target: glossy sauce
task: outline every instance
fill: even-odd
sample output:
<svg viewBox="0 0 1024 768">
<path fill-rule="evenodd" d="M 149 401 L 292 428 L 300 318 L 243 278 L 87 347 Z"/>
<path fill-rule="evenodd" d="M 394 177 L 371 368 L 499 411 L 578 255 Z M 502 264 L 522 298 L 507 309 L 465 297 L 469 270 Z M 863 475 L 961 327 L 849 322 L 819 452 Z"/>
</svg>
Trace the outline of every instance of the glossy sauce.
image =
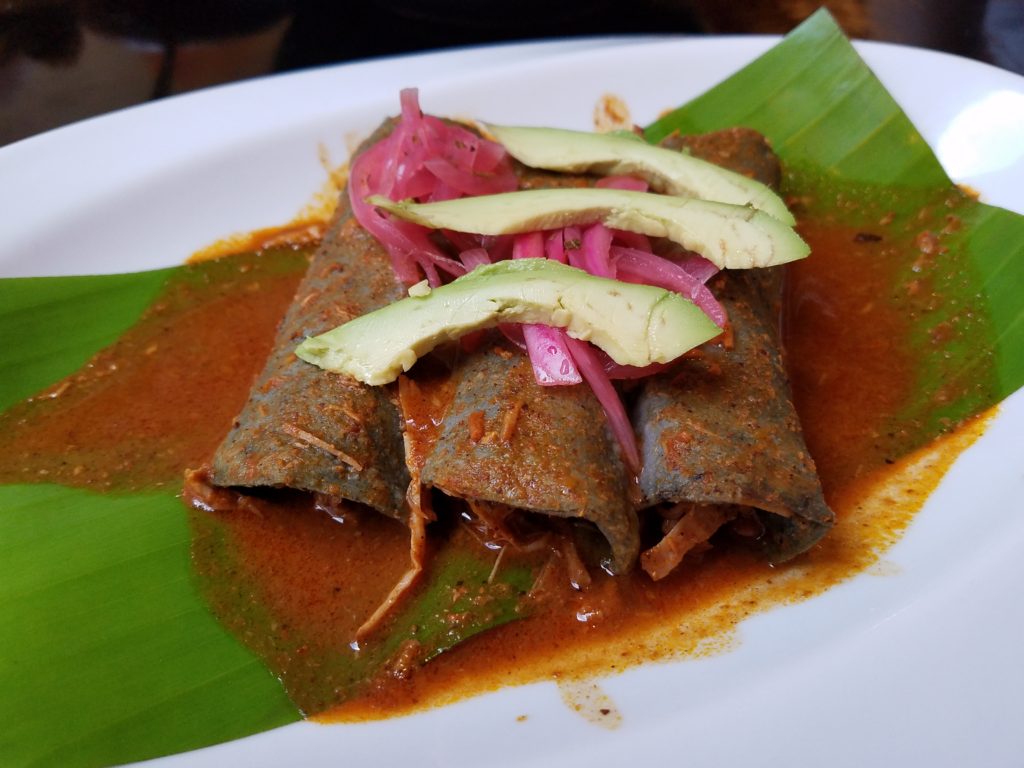
<svg viewBox="0 0 1024 768">
<path fill-rule="evenodd" d="M 886 210 L 885 199 L 854 213 L 838 199 L 833 205 L 845 208 L 843 215 L 862 219 L 858 226 L 836 226 L 828 213 L 800 221 L 799 232 L 812 248 L 813 257 L 789 266 L 783 317 L 784 340 L 794 399 L 827 495 L 946 433 L 960 421 L 951 404 L 970 414 L 972 403 L 995 401 L 991 348 L 983 301 L 960 303 L 970 269 L 969 259 L 955 241 L 960 227 L 959 208 L 974 204 L 970 198 L 952 191 L 918 201 L 917 214 L 896 221 Z M 958 347 L 971 347 L 973 365 L 964 366 L 960 356 L 947 354 Z M 956 265 L 937 270 L 940 260 Z"/>
<path fill-rule="evenodd" d="M 731 632 L 745 617 L 778 604 L 805 599 L 869 568 L 900 535 L 954 458 L 984 430 L 984 418 L 963 425 L 958 432 L 918 452 L 912 434 L 893 427 L 916 392 L 919 360 L 904 344 L 918 316 L 903 302 L 886 300 L 894 285 L 900 286 L 907 259 L 897 256 L 915 252 L 916 228 L 876 223 L 871 232 L 827 222 L 802 225 L 801 232 L 813 247 L 814 257 L 795 266 L 789 277 L 785 322 L 787 350 L 797 404 L 832 507 L 839 522 L 822 544 L 792 564 L 771 569 L 761 558 L 743 548 L 720 547 L 684 565 L 664 581 L 654 583 L 639 573 L 613 579 L 597 571 L 592 587 L 582 592 L 571 589 L 564 571 L 549 572 L 526 617 L 473 638 L 408 675 L 380 675 L 345 703 L 319 717 L 329 720 L 371 719 L 453 700 L 501 686 L 548 678 L 567 680 L 620 670 L 640 662 L 722 650 L 731 646 Z M 410 419 L 406 427 L 429 444 L 443 407 L 408 396 L 403 401 Z M 400 529 L 378 544 L 398 557 L 406 538 Z M 304 553 L 298 550 L 288 570 L 303 571 Z M 301 526 L 329 527 L 322 518 L 304 517 Z M 325 647 L 345 636 L 340 624 L 335 638 L 316 636 Z M 340 584 L 348 577 L 340 565 L 333 578 Z M 338 597 L 340 602 L 355 601 L 361 587 L 354 586 L 351 598 Z M 935 299 L 918 283 L 922 302 Z M 238 563 L 252 559 L 248 552 L 239 552 Z M 497 563 L 497 551 L 481 551 Z M 258 572 L 245 577 L 259 584 Z M 858 361 L 852 376 L 850 361 Z"/>
<path fill-rule="evenodd" d="M 435 551 L 466 550 L 485 563 L 486 582 L 460 584 L 445 600 L 518 601 L 513 610 L 520 619 L 482 633 L 421 666 L 416 643 L 385 652 L 373 639 L 359 651 L 348 645 L 356 629 L 407 567 L 408 531 L 396 522 L 356 509 L 321 510 L 301 494 L 267 494 L 230 512 L 192 512 L 195 561 L 200 584 L 216 615 L 278 674 L 303 712 L 341 720 L 380 718 L 499 687 L 544 678 L 564 680 L 617 671 L 641 662 L 723 650 L 732 642 L 731 630 L 749 614 L 809 597 L 870 567 L 899 535 L 955 457 L 983 431 L 984 419 L 975 419 L 948 437 L 913 454 L 914 442 L 892 427 L 916 391 L 915 359 L 896 340 L 905 338 L 916 319 L 894 303 L 880 300 L 899 278 L 893 258 L 872 256 L 880 241 L 862 237 L 863 231 L 824 223 L 802 227 L 815 255 L 793 271 L 787 302 L 786 341 L 798 408 L 838 525 L 821 544 L 795 562 L 775 569 L 743 547 L 718 546 L 656 584 L 639 572 L 615 579 L 597 571 L 589 590 L 573 590 L 559 560 L 543 552 L 519 563 L 479 538 L 454 513 L 432 529 Z M 297 283 L 300 271 L 271 268 L 280 255 L 271 249 L 261 256 L 226 259 L 218 280 L 181 282 L 118 343 L 98 355 L 84 370 L 3 415 L 1 426 L 17 435 L 0 449 L 4 481 L 50 480 L 97 488 L 135 488 L 179 482 L 182 471 L 208 458 L 240 409 Z M 515 569 L 534 574 L 532 582 L 515 587 L 489 582 Z M 427 406 L 408 426 L 428 435 L 435 426 Z M 858 361 L 858 377 L 849 376 L 851 360 Z M 851 334 L 848 317 L 863 318 Z M 258 263 L 269 269 L 254 277 Z"/>
<path fill-rule="evenodd" d="M 0 415 L 0 482 L 50 482 L 95 489 L 127 490 L 179 486 L 184 468 L 198 465 L 215 449 L 246 399 L 248 387 L 270 350 L 274 329 L 290 300 L 307 262 L 303 252 L 292 246 L 270 247 L 266 250 L 188 269 L 168 282 L 159 298 L 121 339 L 92 358 L 82 369 Z"/>
</svg>

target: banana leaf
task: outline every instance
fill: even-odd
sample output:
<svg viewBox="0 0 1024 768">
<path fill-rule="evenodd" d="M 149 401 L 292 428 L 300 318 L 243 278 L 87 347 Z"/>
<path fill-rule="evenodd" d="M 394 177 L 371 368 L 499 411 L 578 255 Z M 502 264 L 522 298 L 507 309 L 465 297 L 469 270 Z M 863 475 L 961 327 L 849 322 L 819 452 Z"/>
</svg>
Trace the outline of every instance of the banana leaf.
<svg viewBox="0 0 1024 768">
<path fill-rule="evenodd" d="M 189 568 L 189 529 L 186 511 L 172 492 L 100 494 L 51 485 L 0 485 L 0 731 L 0 765 L 107 765 L 187 750 L 271 728 L 300 717 L 270 672 L 208 614 Z M 882 206 L 909 220 L 921 206 L 950 194 L 952 185 L 923 140 L 826 13 L 817 14 L 754 63 L 699 98 L 648 127 L 647 137 L 654 142 L 674 130 L 701 132 L 742 123 L 767 133 L 789 169 L 785 191 L 793 195 L 836 188 L 865 200 L 883 194 Z M 1024 217 L 966 199 L 956 202 L 963 225 L 950 240 L 967 255 L 968 269 L 952 287 L 964 301 L 980 293 L 984 302 L 975 343 L 952 347 L 952 359 L 927 358 L 920 370 L 922 399 L 904 417 L 922 443 L 954 421 L 996 402 L 1024 384 L 1024 320 L 1016 286 L 1024 284 Z M 76 369 L 93 353 L 118 337 L 181 269 L 123 276 L 0 280 L 0 409 L 8 406 Z M 440 653 L 460 641 L 429 625 L 440 609 L 435 597 L 450 580 L 481 578 L 491 564 L 448 561 L 395 626 L 394 644 L 412 627 Z M 980 381 L 967 395 L 934 408 L 934 393 L 950 374 Z M 487 621 L 510 621 L 511 611 L 499 612 Z M 914 339 L 922 342 L 929 330 L 922 322 Z M 480 631 L 491 624 L 473 623 L 466 632 Z M 507 578 L 520 585 L 526 576 L 512 573 Z M 819 202 L 835 196 L 810 195 Z"/>
<path fill-rule="evenodd" d="M 240 644 L 208 611 L 191 565 L 193 538 L 220 534 L 214 520 L 191 522 L 179 494 L 180 478 L 172 478 L 165 491 L 101 493 L 51 484 L 0 484 L 0 723 L 0 765 L 99 766 L 142 760 L 237 738 L 298 720 L 301 713 L 259 658 Z M 123 275 L 0 280 L 0 371 L 0 402 L 9 405 L 78 369 L 94 353 L 114 341 L 178 280 L 206 283 L 218 272 L 235 268 L 210 261 L 201 265 Z M 384 665 L 403 641 L 416 640 L 431 658 L 481 630 L 516 618 L 517 593 L 529 587 L 532 576 L 526 569 L 507 568 L 488 584 L 493 562 L 441 548 L 419 596 L 392 623 L 389 636 L 366 653 L 341 660 L 353 685 Z M 454 607 L 468 618 L 456 627 L 442 618 L 452 609 L 450 587 L 457 582 L 493 593 L 494 600 L 456 603 Z M 289 253 L 282 259 L 261 261 L 269 270 L 302 271 L 308 262 L 303 253 Z"/>
<path fill-rule="evenodd" d="M 956 213 L 959 229 L 943 237 L 948 256 L 937 261 L 930 279 L 947 301 L 916 318 L 910 339 L 919 355 L 915 401 L 900 414 L 900 426 L 911 428 L 906 450 L 922 445 L 961 420 L 994 405 L 1024 385 L 1024 316 L 1019 287 L 1024 284 L 1024 216 L 980 202 L 957 189 L 913 124 L 859 55 L 826 10 L 820 10 L 764 55 L 711 90 L 662 117 L 644 131 L 647 139 L 656 143 L 673 132 L 696 133 L 739 125 L 753 128 L 767 135 L 787 170 L 782 186 L 785 195 L 809 201 L 808 214 L 829 216 L 852 225 L 876 223 L 880 215 L 891 214 L 894 227 L 942 230 L 946 214 Z M 929 332 L 947 323 L 961 323 L 964 308 L 976 309 L 957 343 L 942 345 L 928 344 Z M 909 262 L 893 276 L 899 282 L 912 280 L 915 266 Z M 921 211 L 934 211 L 922 220 Z M 940 396 L 954 390 L 957 397 Z"/>
<path fill-rule="evenodd" d="M 78 369 L 98 350 L 115 341 L 122 332 L 133 324 L 154 298 L 172 270 L 157 270 L 145 273 L 99 276 L 81 280 L 34 278 L 4 280 L 0 285 L 0 348 L 3 352 L 3 376 L 0 380 L 0 411 Z"/>
</svg>

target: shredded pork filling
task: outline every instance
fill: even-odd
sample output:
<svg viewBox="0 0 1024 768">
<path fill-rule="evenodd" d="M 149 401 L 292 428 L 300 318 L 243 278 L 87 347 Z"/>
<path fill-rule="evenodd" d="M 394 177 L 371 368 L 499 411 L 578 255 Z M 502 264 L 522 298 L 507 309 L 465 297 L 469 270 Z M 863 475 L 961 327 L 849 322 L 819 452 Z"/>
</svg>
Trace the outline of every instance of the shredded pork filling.
<svg viewBox="0 0 1024 768">
<path fill-rule="evenodd" d="M 722 526 L 735 518 L 738 514 L 734 507 L 719 505 L 700 505 L 683 502 L 672 507 L 666 517 L 670 520 L 677 515 L 678 517 L 658 543 L 640 554 L 640 566 L 654 580 L 663 579 L 680 564 L 686 555 L 694 550 L 708 545 L 708 541 Z"/>
</svg>

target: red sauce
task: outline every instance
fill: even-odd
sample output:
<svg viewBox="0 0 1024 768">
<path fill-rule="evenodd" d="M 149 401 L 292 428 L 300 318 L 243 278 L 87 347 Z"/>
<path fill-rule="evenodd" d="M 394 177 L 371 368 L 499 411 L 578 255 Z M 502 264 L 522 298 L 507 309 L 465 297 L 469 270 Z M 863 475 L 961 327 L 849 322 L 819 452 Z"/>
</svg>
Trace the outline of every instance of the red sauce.
<svg viewBox="0 0 1024 768">
<path fill-rule="evenodd" d="M 301 216 L 288 225 L 261 229 L 245 233 L 241 233 L 221 239 L 190 256 L 189 262 L 193 263 L 222 258 L 248 252 L 260 252 L 279 247 L 294 248 L 315 247 L 324 235 L 332 210 L 324 210 L 323 215 L 317 215 L 318 211 L 312 211 L 310 216 Z"/>
<path fill-rule="evenodd" d="M 794 396 L 807 441 L 827 493 L 880 466 L 889 457 L 901 455 L 880 433 L 887 421 L 893 418 L 913 394 L 915 359 L 902 342 L 909 334 L 909 317 L 892 310 L 886 299 L 887 286 L 895 279 L 890 250 L 876 242 L 858 240 L 856 231 L 806 223 L 799 231 L 812 247 L 813 259 L 790 269 L 785 318 L 787 360 Z"/>
<path fill-rule="evenodd" d="M 503 685 L 616 671 L 640 662 L 728 647 L 730 630 L 749 615 L 782 603 L 805 599 L 868 568 L 897 537 L 955 457 L 983 431 L 984 419 L 975 420 L 941 443 L 908 456 L 914 442 L 891 427 L 916 395 L 916 361 L 900 343 L 916 320 L 897 304 L 883 300 L 898 277 L 884 246 L 854 230 L 826 223 L 802 227 L 815 255 L 793 271 L 787 304 L 786 340 L 798 407 L 838 524 L 824 542 L 794 563 L 774 569 L 746 550 L 717 547 L 656 584 L 640 573 L 616 579 L 597 572 L 590 590 L 577 592 L 557 565 L 545 572 L 533 561 L 502 560 L 459 522 L 441 523 L 432 532 L 433 569 L 463 551 L 484 564 L 484 570 L 433 599 L 452 608 L 445 617 L 457 635 L 466 606 L 492 606 L 490 620 L 518 618 L 474 637 L 422 666 L 423 648 L 417 640 L 393 649 L 374 639 L 358 653 L 347 644 L 358 627 L 407 567 L 408 531 L 394 521 L 353 509 L 332 510 L 339 521 L 300 495 L 273 495 L 233 512 L 193 512 L 194 556 L 204 593 L 223 623 L 267 661 L 303 711 L 323 714 L 328 720 L 377 718 L 445 702 Z M 270 268 L 276 258 L 226 260 L 221 280 L 181 282 L 125 337 L 76 374 L 2 416 L 0 429 L 13 436 L 0 446 L 4 481 L 49 480 L 98 487 L 140 487 L 179 482 L 184 467 L 197 466 L 210 455 L 242 405 L 296 284 L 297 272 Z M 426 409 L 409 424 L 428 439 L 435 425 Z"/>
<path fill-rule="evenodd" d="M 72 486 L 120 490 L 179 485 L 185 467 L 196 466 L 213 452 L 246 400 L 248 388 L 270 351 L 274 329 L 294 293 L 306 260 L 288 247 L 266 261 L 250 253 L 227 262 L 194 267 L 168 284 L 160 298 L 118 342 L 97 354 L 81 370 L 0 415 L 0 482 L 54 482 Z"/>
</svg>

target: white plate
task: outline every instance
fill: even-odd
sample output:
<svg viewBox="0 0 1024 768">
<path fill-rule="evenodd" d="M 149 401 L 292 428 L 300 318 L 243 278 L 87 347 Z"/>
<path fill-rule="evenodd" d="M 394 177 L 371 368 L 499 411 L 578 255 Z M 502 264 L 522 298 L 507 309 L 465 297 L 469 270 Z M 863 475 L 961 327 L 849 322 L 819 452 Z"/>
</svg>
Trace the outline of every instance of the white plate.
<svg viewBox="0 0 1024 768">
<path fill-rule="evenodd" d="M 893 575 L 863 575 L 808 602 L 760 615 L 742 625 L 738 649 L 716 657 L 640 668 L 601 682 L 625 718 L 618 731 L 600 730 L 567 709 L 550 683 L 511 689 L 414 716 L 370 724 L 329 726 L 301 723 L 217 747 L 164 759 L 167 766 L 384 765 L 601 765 L 670 759 L 684 765 L 1019 765 L 1024 748 L 1024 668 L 1018 653 L 1024 634 L 1024 603 L 1016 595 L 1024 576 L 1024 395 L 1011 397 L 983 439 L 961 457 L 904 537 L 887 555 Z M 608 91 L 626 98 L 640 124 L 703 91 L 770 47 L 771 38 L 609 41 L 464 51 L 331 68 L 206 91 L 61 129 L 0 150 L 0 275 L 117 271 L 175 264 L 196 249 L 228 234 L 290 220 L 325 179 L 316 148 L 322 143 L 336 162 L 345 155 L 346 138 L 367 133 L 383 115 L 396 112 L 397 88 L 416 83 L 427 111 L 502 121 L 587 127 L 596 98 Z M 870 44 L 859 48 L 954 175 L 982 192 L 987 201 L 1024 212 L 1024 79 L 979 63 L 912 49 Z"/>
</svg>

